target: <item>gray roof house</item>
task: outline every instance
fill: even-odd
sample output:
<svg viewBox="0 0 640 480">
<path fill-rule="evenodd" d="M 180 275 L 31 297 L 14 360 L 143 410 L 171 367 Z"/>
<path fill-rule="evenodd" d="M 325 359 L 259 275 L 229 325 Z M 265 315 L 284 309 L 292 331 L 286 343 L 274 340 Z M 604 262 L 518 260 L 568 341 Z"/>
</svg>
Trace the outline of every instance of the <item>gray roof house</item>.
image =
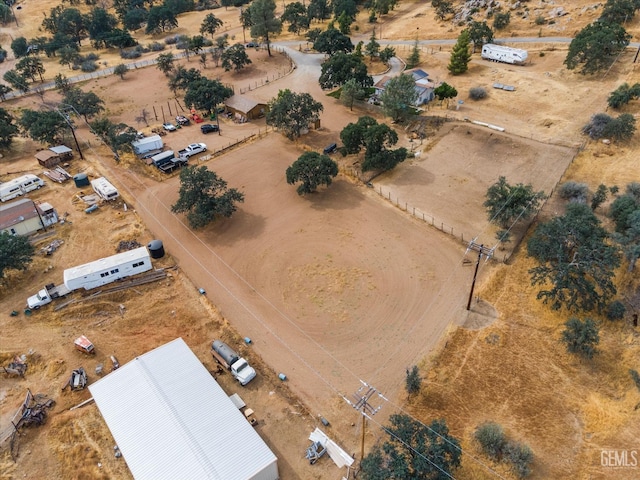
<svg viewBox="0 0 640 480">
<path fill-rule="evenodd" d="M 417 106 L 425 104 L 431 101 L 435 98 L 434 90 L 436 86 L 435 83 L 430 80 L 427 73 L 420 69 L 414 69 L 403 72 L 405 74 L 410 74 L 414 78 L 416 91 L 418 94 L 418 98 L 415 104 Z M 393 77 L 383 76 L 379 81 L 374 84 L 375 91 L 377 96 L 381 95 L 384 91 L 387 84 L 391 79 Z"/>
</svg>

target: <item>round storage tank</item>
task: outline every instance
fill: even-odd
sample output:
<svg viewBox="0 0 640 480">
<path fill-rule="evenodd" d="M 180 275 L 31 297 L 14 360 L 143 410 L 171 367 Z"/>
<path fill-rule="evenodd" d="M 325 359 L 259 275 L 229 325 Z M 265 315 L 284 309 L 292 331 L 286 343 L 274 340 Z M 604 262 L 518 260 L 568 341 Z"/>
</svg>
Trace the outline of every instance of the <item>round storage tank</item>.
<svg viewBox="0 0 640 480">
<path fill-rule="evenodd" d="M 73 177 L 76 187 L 82 187 L 89 186 L 90 182 L 86 173 L 81 173 L 74 175 L 74 177 Z"/>
<path fill-rule="evenodd" d="M 151 258 L 155 259 L 162 258 L 165 254 L 162 241 L 158 240 L 152 240 L 147 246 L 149 250 Z"/>
</svg>

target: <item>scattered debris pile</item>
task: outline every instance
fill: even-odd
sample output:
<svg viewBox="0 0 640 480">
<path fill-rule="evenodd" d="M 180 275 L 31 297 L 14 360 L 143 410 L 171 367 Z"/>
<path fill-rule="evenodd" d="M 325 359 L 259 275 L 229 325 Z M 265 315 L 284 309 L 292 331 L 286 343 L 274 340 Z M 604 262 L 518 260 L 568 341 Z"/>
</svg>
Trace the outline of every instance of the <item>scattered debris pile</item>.
<svg viewBox="0 0 640 480">
<path fill-rule="evenodd" d="M 5 367 L 1 367 L 3 372 L 9 375 L 13 375 L 23 377 L 27 369 L 27 363 L 19 357 L 15 356 L 12 362 Z"/>
<path fill-rule="evenodd" d="M 315 441 L 306 449 L 306 458 L 309 460 L 310 464 L 313 464 L 326 453 L 326 447 L 322 445 L 321 441 Z"/>
<path fill-rule="evenodd" d="M 87 375 L 83 367 L 73 370 L 68 380 L 62 388 L 64 391 L 68 386 L 73 391 L 77 391 L 82 390 L 86 387 L 87 383 Z"/>
<path fill-rule="evenodd" d="M 49 256 L 59 248 L 64 242 L 65 241 L 58 239 L 56 239 L 52 241 L 52 242 L 45 246 L 40 249 L 40 253 L 44 255 Z"/>
<path fill-rule="evenodd" d="M 134 240 L 128 241 L 124 241 L 124 240 L 119 242 L 117 249 L 118 253 L 131 250 L 138 248 L 142 246 L 138 241 Z"/>
</svg>

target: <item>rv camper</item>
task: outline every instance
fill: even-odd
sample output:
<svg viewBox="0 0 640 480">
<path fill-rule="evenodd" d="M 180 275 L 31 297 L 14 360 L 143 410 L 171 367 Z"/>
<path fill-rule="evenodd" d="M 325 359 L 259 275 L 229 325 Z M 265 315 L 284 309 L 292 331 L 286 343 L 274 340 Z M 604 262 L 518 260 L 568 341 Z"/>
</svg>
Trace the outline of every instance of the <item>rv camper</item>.
<svg viewBox="0 0 640 480">
<path fill-rule="evenodd" d="M 32 191 L 40 188 L 45 185 L 44 181 L 35 175 L 31 174 L 27 174 L 22 176 L 21 176 L 4 183 L 0 183 L 0 200 L 3 202 L 7 201 Z"/>
<path fill-rule="evenodd" d="M 82 288 L 87 290 L 107 284 L 123 278 L 141 273 L 150 270 L 152 266 L 150 255 L 146 247 L 143 246 L 136 249 L 124 252 L 118 254 L 65 270 L 63 275 L 64 281 L 64 285 L 70 290 L 74 290 Z"/>
<path fill-rule="evenodd" d="M 119 195 L 118 191 L 105 177 L 101 177 L 91 181 L 92 188 L 100 197 L 106 201 L 115 200 Z"/>
<path fill-rule="evenodd" d="M 482 47 L 481 58 L 500 62 L 519 65 L 524 64 L 528 56 L 528 52 L 525 50 L 499 45 L 493 44 L 486 44 Z"/>
</svg>

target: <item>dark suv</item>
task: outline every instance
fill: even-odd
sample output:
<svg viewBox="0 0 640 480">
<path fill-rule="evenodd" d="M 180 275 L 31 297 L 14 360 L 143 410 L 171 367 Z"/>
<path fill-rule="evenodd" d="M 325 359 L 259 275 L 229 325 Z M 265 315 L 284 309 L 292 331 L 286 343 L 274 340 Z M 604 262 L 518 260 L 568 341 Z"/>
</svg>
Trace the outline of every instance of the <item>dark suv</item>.
<svg viewBox="0 0 640 480">
<path fill-rule="evenodd" d="M 202 134 L 206 134 L 212 132 L 218 132 L 220 128 L 216 125 L 210 124 L 204 124 L 200 126 Z"/>
</svg>

